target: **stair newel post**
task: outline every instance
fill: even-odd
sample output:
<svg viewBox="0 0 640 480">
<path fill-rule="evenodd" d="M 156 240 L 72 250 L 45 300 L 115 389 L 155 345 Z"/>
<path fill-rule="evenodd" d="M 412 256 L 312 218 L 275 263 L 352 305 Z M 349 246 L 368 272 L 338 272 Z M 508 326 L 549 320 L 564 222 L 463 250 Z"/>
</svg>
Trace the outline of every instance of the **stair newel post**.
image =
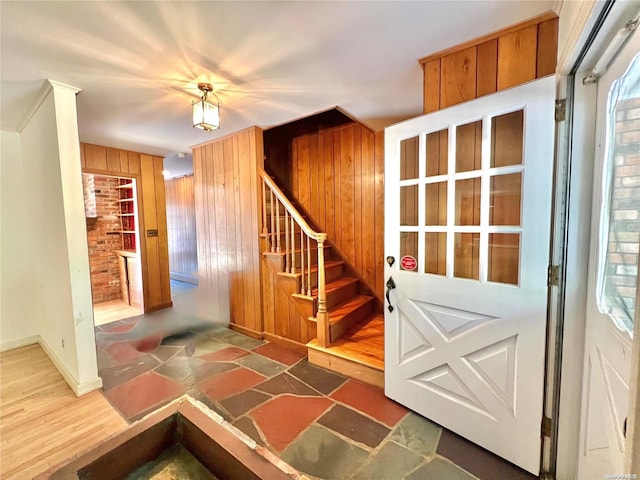
<svg viewBox="0 0 640 480">
<path fill-rule="evenodd" d="M 300 236 L 301 266 L 301 289 L 300 293 L 304 295 L 306 290 L 305 287 L 305 259 L 304 240 L 306 236 L 302 231 Z"/>
<path fill-rule="evenodd" d="M 284 220 L 285 226 L 285 272 L 290 272 L 291 253 L 290 249 L 289 232 L 289 217 L 288 210 L 285 209 L 285 222 Z"/>
<path fill-rule="evenodd" d="M 267 186 L 263 177 L 262 180 L 262 232 L 264 235 L 268 234 L 268 230 L 267 213 L 266 204 Z"/>
<path fill-rule="evenodd" d="M 324 242 L 326 239 L 326 234 L 321 234 L 317 237 L 318 249 L 318 310 L 316 315 L 317 327 L 317 334 L 318 344 L 322 347 L 328 347 L 330 343 L 330 328 L 326 302 L 326 289 L 325 270 L 324 247 Z"/>
<path fill-rule="evenodd" d="M 271 247 L 271 252 L 275 252 L 275 246 L 276 246 L 274 241 L 275 227 L 275 223 L 274 225 L 275 220 L 274 205 L 274 195 L 273 190 L 270 189 L 270 193 L 271 227 L 270 233 Z"/>
<path fill-rule="evenodd" d="M 311 255 L 310 242 L 310 238 L 311 237 L 307 236 L 307 257 L 308 261 L 307 278 L 307 295 L 311 297 Z"/>
<path fill-rule="evenodd" d="M 291 269 L 290 273 L 295 273 L 296 266 L 294 265 L 296 264 L 295 259 L 295 237 L 294 230 L 295 232 L 294 225 L 294 218 L 292 214 L 291 219 L 291 247 L 292 245 L 291 252 Z"/>
<path fill-rule="evenodd" d="M 280 253 L 281 251 L 280 227 L 280 202 L 279 199 L 276 203 L 276 252 Z"/>
</svg>

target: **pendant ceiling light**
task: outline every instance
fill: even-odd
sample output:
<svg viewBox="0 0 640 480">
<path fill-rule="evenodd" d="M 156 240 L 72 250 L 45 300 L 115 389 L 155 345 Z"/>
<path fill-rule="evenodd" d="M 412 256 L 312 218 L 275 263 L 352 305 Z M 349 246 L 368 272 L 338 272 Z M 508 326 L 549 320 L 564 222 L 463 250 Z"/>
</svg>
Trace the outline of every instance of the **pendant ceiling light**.
<svg viewBox="0 0 640 480">
<path fill-rule="evenodd" d="M 213 94 L 216 99 L 216 104 L 210 103 L 207 99 L 209 93 L 213 92 L 213 88 L 211 84 L 205 83 L 198 83 L 198 89 L 202 92 L 202 96 L 199 101 L 192 103 L 193 123 L 193 127 L 199 128 L 207 131 L 211 131 L 219 128 L 220 124 L 219 110 L 220 106 L 218 98 L 215 94 Z"/>
</svg>

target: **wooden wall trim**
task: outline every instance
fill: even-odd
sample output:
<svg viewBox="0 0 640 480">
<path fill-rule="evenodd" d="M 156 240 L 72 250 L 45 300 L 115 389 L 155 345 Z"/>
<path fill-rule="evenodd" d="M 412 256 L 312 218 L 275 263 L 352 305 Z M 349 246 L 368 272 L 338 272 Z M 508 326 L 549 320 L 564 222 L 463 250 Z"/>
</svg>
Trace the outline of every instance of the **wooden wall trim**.
<svg viewBox="0 0 640 480">
<path fill-rule="evenodd" d="M 522 29 L 550 20 L 558 18 L 557 14 L 553 11 L 549 11 L 537 16 L 519 23 L 512 25 L 508 27 L 468 41 L 446 49 L 437 52 L 424 57 L 418 60 L 424 70 L 425 65 L 431 61 L 465 49 L 474 46 L 493 40 L 505 35 L 510 34 Z"/>
</svg>

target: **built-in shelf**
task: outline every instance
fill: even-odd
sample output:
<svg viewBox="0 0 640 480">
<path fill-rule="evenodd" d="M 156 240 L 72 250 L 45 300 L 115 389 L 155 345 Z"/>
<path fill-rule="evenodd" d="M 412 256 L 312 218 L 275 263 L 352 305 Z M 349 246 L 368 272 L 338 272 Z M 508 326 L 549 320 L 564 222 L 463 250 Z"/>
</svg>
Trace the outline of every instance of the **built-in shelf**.
<svg viewBox="0 0 640 480">
<path fill-rule="evenodd" d="M 119 189 L 119 213 L 116 215 L 120 218 L 121 228 L 119 232 L 122 237 L 122 249 L 125 250 L 137 251 L 136 224 L 136 201 L 135 203 L 136 191 L 134 179 L 126 178 L 119 178 L 119 185 L 115 188 Z"/>
</svg>

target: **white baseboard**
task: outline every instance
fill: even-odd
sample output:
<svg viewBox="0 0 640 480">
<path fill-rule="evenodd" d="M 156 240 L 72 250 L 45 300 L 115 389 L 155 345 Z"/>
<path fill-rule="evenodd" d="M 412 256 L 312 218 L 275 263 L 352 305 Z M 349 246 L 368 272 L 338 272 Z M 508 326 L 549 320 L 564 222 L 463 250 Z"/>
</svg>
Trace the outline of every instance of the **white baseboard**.
<svg viewBox="0 0 640 480">
<path fill-rule="evenodd" d="M 39 335 L 33 335 L 35 336 L 26 337 L 21 339 L 2 342 L 0 345 L 0 352 L 4 352 L 10 350 L 16 349 L 22 347 L 39 343 L 40 339 Z"/>
<path fill-rule="evenodd" d="M 102 388 L 102 380 L 99 376 L 87 382 L 79 383 L 71 373 L 67 369 L 41 337 L 38 337 L 39 341 L 38 342 L 62 376 L 74 393 L 78 397 L 98 389 Z"/>
</svg>

